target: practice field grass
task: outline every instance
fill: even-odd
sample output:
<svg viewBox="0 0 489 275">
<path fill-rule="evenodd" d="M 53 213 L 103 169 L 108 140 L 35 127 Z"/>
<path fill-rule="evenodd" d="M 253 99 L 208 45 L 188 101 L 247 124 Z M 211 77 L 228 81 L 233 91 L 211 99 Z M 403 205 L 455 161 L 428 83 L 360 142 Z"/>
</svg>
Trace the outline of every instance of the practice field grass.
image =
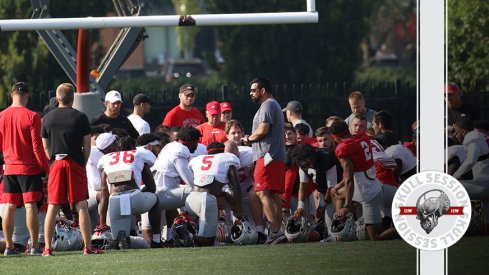
<svg viewBox="0 0 489 275">
<path fill-rule="evenodd" d="M 248 274 L 406 274 L 416 274 L 416 250 L 400 240 L 381 242 L 372 242 L 330 243 L 284 244 L 272 246 L 232 246 L 201 248 L 188 248 L 108 251 L 102 255 L 82 255 L 81 251 L 73 252 L 55 253 L 55 256 L 47 258 L 26 255 L 11 257 L 0 257 L 0 266 L 1 274 L 132 274 L 166 274 L 170 273 L 217 274 L 243 273 Z M 472 274 L 487 274 L 488 268 L 480 269 L 482 261 L 489 262 L 489 238 L 465 238 L 450 251 L 449 256 L 450 261 L 449 268 L 451 274 L 467 274 L 467 266 Z"/>
</svg>

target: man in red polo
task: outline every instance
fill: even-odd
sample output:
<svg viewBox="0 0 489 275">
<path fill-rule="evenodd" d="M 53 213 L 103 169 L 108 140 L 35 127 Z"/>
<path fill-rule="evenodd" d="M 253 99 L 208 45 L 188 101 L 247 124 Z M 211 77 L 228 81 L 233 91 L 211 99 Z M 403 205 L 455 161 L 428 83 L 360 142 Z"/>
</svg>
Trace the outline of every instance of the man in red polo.
<svg viewBox="0 0 489 275">
<path fill-rule="evenodd" d="M 223 142 L 227 141 L 225 130 L 225 123 L 221 121 L 221 113 L 220 104 L 216 101 L 212 101 L 206 104 L 206 116 L 208 121 L 196 127 L 200 131 L 202 135 L 201 142 L 199 142 L 206 146 L 213 142 L 219 142 L 223 143 Z"/>
<path fill-rule="evenodd" d="M 165 125 L 171 128 L 175 126 L 185 127 L 186 126 L 190 126 L 195 127 L 205 122 L 205 119 L 197 108 L 193 107 L 195 100 L 195 95 L 196 93 L 195 88 L 192 84 L 188 83 L 183 85 L 179 89 L 179 94 L 180 104 L 168 112 L 163 120 L 162 125 Z"/>
</svg>

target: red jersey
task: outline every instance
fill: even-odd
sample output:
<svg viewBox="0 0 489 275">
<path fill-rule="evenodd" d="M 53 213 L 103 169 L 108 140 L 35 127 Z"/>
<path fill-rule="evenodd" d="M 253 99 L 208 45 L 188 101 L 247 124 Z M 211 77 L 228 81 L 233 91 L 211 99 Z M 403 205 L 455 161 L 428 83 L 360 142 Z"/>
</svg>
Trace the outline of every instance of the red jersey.
<svg viewBox="0 0 489 275">
<path fill-rule="evenodd" d="M 42 173 L 43 171 L 48 172 L 48 160 L 42 144 L 41 133 L 41 119 L 38 114 L 24 107 L 13 107 L 11 106 L 0 113 L 0 149 L 3 153 L 5 162 L 5 175 L 34 175 Z"/>
<path fill-rule="evenodd" d="M 366 171 L 374 165 L 371 145 L 370 140 L 368 136 L 364 134 L 359 134 L 354 137 L 345 139 L 340 143 L 336 146 L 335 155 L 339 158 L 349 158 L 352 162 L 354 166 L 354 172 Z"/>
<path fill-rule="evenodd" d="M 183 110 L 180 106 L 176 106 L 171 110 L 167 113 L 161 125 L 166 125 L 171 128 L 171 127 L 178 126 L 182 127 L 189 126 L 195 127 L 205 122 L 204 118 L 200 111 L 196 107 L 191 107 L 190 111 Z"/>
<path fill-rule="evenodd" d="M 414 141 L 410 141 L 412 142 L 404 142 L 404 144 L 403 145 L 412 152 L 415 157 L 417 153 L 416 145 Z M 488 144 L 489 146 L 489 142 L 488 140 Z"/>
<path fill-rule="evenodd" d="M 196 127 L 201 133 L 202 135 L 200 142 L 201 143 L 206 146 L 215 141 L 223 143 L 227 140 L 225 130 L 225 123 L 221 123 L 221 124 L 217 126 L 213 126 L 209 125 L 206 121 L 206 123 L 201 124 Z"/>
<path fill-rule="evenodd" d="M 306 137 L 304 137 L 301 142 L 303 143 L 307 143 L 314 147 L 319 147 L 319 143 L 318 143 L 316 138 Z"/>
</svg>

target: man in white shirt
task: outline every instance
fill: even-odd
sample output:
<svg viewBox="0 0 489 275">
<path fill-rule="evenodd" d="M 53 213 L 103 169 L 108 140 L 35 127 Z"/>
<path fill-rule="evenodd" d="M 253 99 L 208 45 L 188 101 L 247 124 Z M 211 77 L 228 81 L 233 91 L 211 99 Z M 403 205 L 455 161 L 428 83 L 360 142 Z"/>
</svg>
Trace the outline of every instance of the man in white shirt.
<svg viewBox="0 0 489 275">
<path fill-rule="evenodd" d="M 142 117 L 147 114 L 151 111 L 152 103 L 151 99 L 147 95 L 143 94 L 137 94 L 133 100 L 133 113 L 130 115 L 128 117 L 134 127 L 139 133 L 139 135 L 150 133 L 150 127 L 148 123 Z"/>
</svg>

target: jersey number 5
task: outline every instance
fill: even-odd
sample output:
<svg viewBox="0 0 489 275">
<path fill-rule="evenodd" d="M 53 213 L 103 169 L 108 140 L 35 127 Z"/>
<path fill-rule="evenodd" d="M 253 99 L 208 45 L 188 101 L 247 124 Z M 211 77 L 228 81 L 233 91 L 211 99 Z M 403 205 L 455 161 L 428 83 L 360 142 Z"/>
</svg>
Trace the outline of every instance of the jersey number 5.
<svg viewBox="0 0 489 275">
<path fill-rule="evenodd" d="M 367 161 L 371 159 L 372 158 L 371 153 L 370 147 L 368 143 L 366 141 L 362 141 L 360 142 L 361 146 L 364 150 L 365 157 Z"/>
<path fill-rule="evenodd" d="M 136 150 L 129 150 L 131 151 L 117 152 L 111 153 L 111 157 L 112 159 L 109 163 L 109 165 L 114 165 L 118 163 L 122 160 L 125 163 L 129 164 L 133 162 L 135 157 Z M 122 152 L 122 156 L 121 158 L 121 154 Z"/>
<path fill-rule="evenodd" d="M 202 169 L 204 171 L 209 170 L 212 165 L 212 159 L 215 157 L 212 155 L 208 156 L 203 157 L 202 161 L 204 165 L 202 166 L 201 167 L 201 171 Z"/>
</svg>

